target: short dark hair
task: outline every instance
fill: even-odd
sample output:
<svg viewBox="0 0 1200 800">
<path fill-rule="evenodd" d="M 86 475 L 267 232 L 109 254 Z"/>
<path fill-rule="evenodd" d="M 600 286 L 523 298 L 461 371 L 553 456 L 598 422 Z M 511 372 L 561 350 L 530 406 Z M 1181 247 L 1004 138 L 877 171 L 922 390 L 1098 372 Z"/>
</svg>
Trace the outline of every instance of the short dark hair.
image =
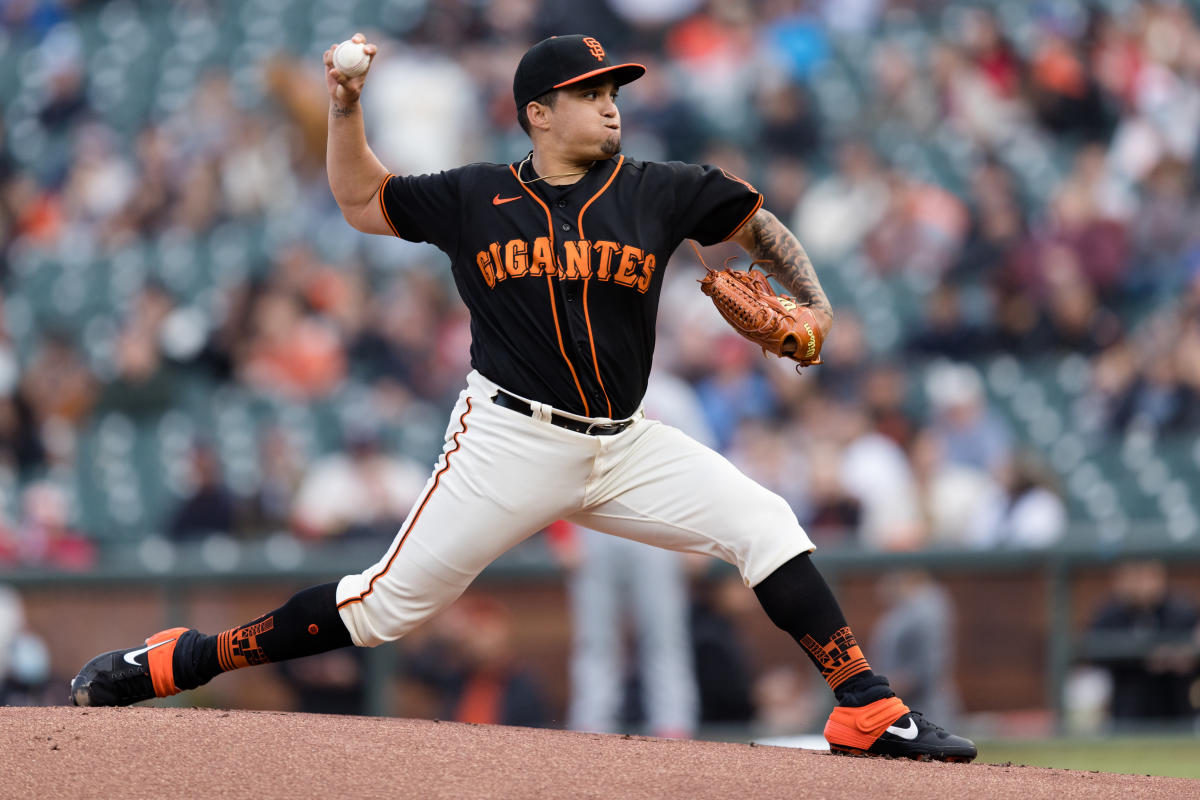
<svg viewBox="0 0 1200 800">
<path fill-rule="evenodd" d="M 556 102 L 559 90 L 553 89 L 537 97 L 531 101 L 553 108 Z M 517 118 L 520 126 L 527 135 L 531 135 L 531 128 L 527 113 L 527 105 L 517 108 Z"/>
</svg>

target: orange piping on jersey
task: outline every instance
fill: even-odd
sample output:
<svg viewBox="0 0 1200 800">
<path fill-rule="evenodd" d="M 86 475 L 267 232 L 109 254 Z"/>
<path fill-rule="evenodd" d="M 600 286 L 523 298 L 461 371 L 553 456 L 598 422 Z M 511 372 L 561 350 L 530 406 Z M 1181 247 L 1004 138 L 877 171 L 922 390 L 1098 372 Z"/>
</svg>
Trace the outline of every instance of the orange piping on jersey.
<svg viewBox="0 0 1200 800">
<path fill-rule="evenodd" d="M 588 403 L 571 360 L 566 353 L 558 320 L 556 304 L 554 298 L 554 287 L 551 277 L 548 273 L 546 279 L 558 344 L 561 354 L 569 369 L 584 407 L 584 416 L 591 416 Z M 546 215 L 551 248 L 557 263 L 557 258 L 551 213 L 547 205 L 531 190 L 520 179 L 516 169 L 510 163 L 510 170 L 521 186 L 543 209 Z M 558 264 L 559 273 L 562 273 L 562 265 Z"/>
<path fill-rule="evenodd" d="M 579 238 L 584 238 L 582 221 L 585 212 L 592 203 L 609 188 L 619 170 L 623 164 L 624 156 L 621 155 L 611 175 L 598 192 L 594 195 L 583 205 L 578 216 L 577 223 L 579 231 Z"/>
<path fill-rule="evenodd" d="M 729 172 L 722 168 L 718 167 L 718 168 L 726 178 L 742 184 L 753 192 L 758 193 L 757 189 L 747 181 Z"/>
<path fill-rule="evenodd" d="M 587 297 L 590 283 L 590 273 L 584 280 L 583 302 L 591 352 L 597 380 L 605 397 L 608 417 L 612 417 L 611 401 L 608 396 L 600 375 L 598 360 L 596 353 L 594 337 L 590 323 L 590 315 Z M 621 155 L 611 175 L 598 192 L 589 199 L 580 210 L 577 220 L 577 226 L 580 239 L 584 239 L 583 224 L 583 216 L 590 205 L 609 188 L 619 170 L 623 164 L 625 156 Z"/>
<path fill-rule="evenodd" d="M 394 236 L 401 238 L 397 229 L 390 219 L 384 200 L 384 189 L 387 183 L 394 175 L 389 172 L 380 183 L 377 193 L 379 199 L 379 203 L 382 214 L 385 221 L 391 230 Z"/>
<path fill-rule="evenodd" d="M 763 204 L 764 198 L 760 192 L 756 204 L 750 212 L 722 241 L 727 241 L 734 237 L 741 229 L 759 210 Z M 738 182 L 746 183 L 743 180 Z"/>
<path fill-rule="evenodd" d="M 460 424 L 463 428 L 454 434 L 453 439 L 456 445 L 446 454 L 444 466 L 436 473 L 433 484 L 422 500 L 408 527 L 398 539 L 395 549 L 381 572 L 371 578 L 368 584 L 368 588 L 356 597 L 349 598 L 336 605 L 339 610 L 351 604 L 361 602 L 372 593 L 375 583 L 390 570 L 405 541 L 415 526 L 427 503 L 439 486 L 441 477 L 450 467 L 450 457 L 461 448 L 461 437 L 468 429 L 466 418 L 472 410 L 471 397 L 466 398 L 467 408 L 460 417 Z"/>
</svg>

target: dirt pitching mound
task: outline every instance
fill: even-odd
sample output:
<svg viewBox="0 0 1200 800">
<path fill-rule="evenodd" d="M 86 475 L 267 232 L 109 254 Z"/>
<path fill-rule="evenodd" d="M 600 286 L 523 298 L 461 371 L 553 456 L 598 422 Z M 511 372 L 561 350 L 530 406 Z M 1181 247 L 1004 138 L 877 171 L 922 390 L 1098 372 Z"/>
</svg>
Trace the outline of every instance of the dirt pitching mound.
<svg viewBox="0 0 1200 800">
<path fill-rule="evenodd" d="M 660 798 L 801 797 L 841 799 L 959 797 L 1063 800 L 1067 798 L 1177 798 L 1197 795 L 1200 781 L 980 764 L 960 765 L 838 757 L 810 751 L 738 744 L 670 740 L 399 719 L 171 708 L 86 709 L 58 708 L 0 708 L 0 796 L 66 798 L 230 797 L 263 799 L 308 797 L 493 798 Z"/>
</svg>

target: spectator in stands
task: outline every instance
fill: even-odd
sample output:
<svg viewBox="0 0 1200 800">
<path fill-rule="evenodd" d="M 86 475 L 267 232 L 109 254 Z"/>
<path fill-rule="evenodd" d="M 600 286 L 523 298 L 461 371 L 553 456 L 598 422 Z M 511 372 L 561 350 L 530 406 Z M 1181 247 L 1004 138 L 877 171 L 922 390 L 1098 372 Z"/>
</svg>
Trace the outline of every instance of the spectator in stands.
<svg viewBox="0 0 1200 800">
<path fill-rule="evenodd" d="M 856 249 L 886 214 L 889 201 L 889 188 L 875 153 L 866 142 L 850 140 L 837 146 L 836 173 L 813 183 L 797 208 L 791 226 L 815 263 L 836 264 Z"/>
<path fill-rule="evenodd" d="M 922 73 L 915 54 L 899 44 L 888 40 L 877 41 L 871 53 L 872 97 L 866 112 L 876 128 L 886 124 L 898 125 L 924 133 L 931 131 L 938 118 L 938 103 L 933 87 Z M 839 5 L 835 1 L 829 5 Z"/>
<path fill-rule="evenodd" d="M 804 520 L 811 503 L 809 477 L 815 472 L 814 465 L 822 462 L 816 462 L 794 430 L 782 429 L 778 423 L 755 417 L 746 419 L 740 423 L 725 450 L 728 459 L 740 470 L 758 483 L 783 497 L 800 518 Z"/>
<path fill-rule="evenodd" d="M 974 518 L 965 529 L 966 542 L 972 546 L 990 548 L 1044 548 L 1058 543 L 1066 533 L 1068 521 L 1067 510 L 1048 467 L 1030 451 L 1017 451 L 1000 469 L 998 486 L 980 501 Z"/>
<path fill-rule="evenodd" d="M 992 44 L 980 43 L 980 56 L 986 58 L 989 51 L 997 57 L 991 71 L 996 77 L 992 79 L 987 65 L 980 63 L 966 51 L 944 40 L 934 42 L 931 54 L 931 76 L 935 91 L 940 101 L 940 112 L 955 135 L 991 149 L 1015 136 L 1024 126 L 1025 110 L 1013 92 L 1015 88 L 1014 64 L 1011 49 L 1006 45 L 996 45 L 994 33 L 980 38 L 992 39 Z M 977 16 L 989 13 L 980 9 Z"/>
<path fill-rule="evenodd" d="M 361 423 L 346 432 L 346 449 L 326 455 L 314 462 L 299 486 L 292 507 L 293 528 L 306 539 L 321 540 L 341 536 L 391 538 L 409 512 L 426 482 L 426 469 L 409 460 L 386 453 L 382 448 L 381 433 L 368 423 Z"/>
<path fill-rule="evenodd" d="M 49 481 L 35 481 L 24 488 L 20 497 L 21 516 L 8 531 L 0 530 L 0 563 L 80 571 L 90 569 L 98 559 L 94 543 L 84 534 L 74 529 L 70 522 L 69 500 L 64 490 Z"/>
<path fill-rule="evenodd" d="M 169 224 L 171 211 L 179 195 L 178 177 L 173 173 L 180 157 L 175 142 L 162 126 L 149 125 L 138 134 L 134 147 L 136 192 L 131 193 L 124 208 L 113 216 L 108 226 L 107 235 L 112 246 L 117 247 L 134 243 L 142 236 L 158 234 Z"/>
<path fill-rule="evenodd" d="M 265 394 L 289 399 L 304 400 L 328 395 L 342 380 L 346 366 L 342 345 L 331 326 L 307 314 L 301 300 L 290 292 L 269 287 L 255 299 L 252 314 L 251 335 L 245 345 L 238 371 L 240 379 L 252 388 Z"/>
<path fill-rule="evenodd" d="M 1006 461 L 1011 453 L 1012 439 L 1010 430 L 988 406 L 981 378 L 974 367 L 965 363 L 940 362 L 927 372 L 925 391 L 933 409 L 932 432 L 939 440 L 949 461 L 990 471 L 998 470 Z"/>
<path fill-rule="evenodd" d="M 696 159 L 703 148 L 704 128 L 696 119 L 696 111 L 674 88 L 668 78 L 668 68 L 657 55 L 649 54 L 647 59 L 637 61 L 648 68 L 642 79 L 623 90 L 628 93 L 630 105 L 623 116 L 628 119 L 628 136 L 649 154 L 656 152 L 663 158 L 690 161 Z"/>
<path fill-rule="evenodd" d="M 1193 170 L 1186 161 L 1167 158 L 1158 162 L 1140 184 L 1139 211 L 1130 220 L 1131 259 L 1138 267 L 1128 273 L 1124 289 L 1151 295 L 1187 281 L 1185 253 L 1194 245 L 1196 231 L 1200 225 L 1200 206 L 1192 190 Z"/>
<path fill-rule="evenodd" d="M 196 540 L 215 534 L 231 536 L 240 534 L 236 498 L 224 482 L 218 455 L 212 446 L 204 441 L 195 441 L 191 449 L 191 493 L 169 515 L 165 528 L 169 538 L 177 541 Z"/>
<path fill-rule="evenodd" d="M 929 284 L 939 279 L 954 263 L 967 231 L 969 219 L 966 208 L 952 193 L 893 168 L 887 172 L 888 202 L 884 215 L 872 228 L 864 240 L 864 253 L 873 269 L 881 275 L 901 274 L 921 283 Z"/>
<path fill-rule="evenodd" d="M 3 202 L 8 221 L 5 227 L 9 242 L 16 242 L 24 239 L 25 243 L 46 247 L 53 246 L 63 231 L 64 216 L 61 197 L 54 189 L 41 185 L 34 175 L 26 171 L 15 171 L 7 177 L 3 184 Z"/>
<path fill-rule="evenodd" d="M 230 132 L 229 145 L 220 155 L 219 176 L 222 206 L 238 217 L 251 216 L 290 206 L 299 188 L 290 158 L 289 147 L 290 130 L 273 124 L 263 116 L 243 116 L 237 120 L 237 126 Z"/>
<path fill-rule="evenodd" d="M 1007 494 L 987 470 L 973 465 L 947 459 L 943 440 L 927 427 L 914 436 L 909 452 L 916 484 L 926 540 L 931 545 L 962 546 L 968 542 L 982 505 L 1007 500 Z"/>
<path fill-rule="evenodd" d="M 1062 354 L 1077 353 L 1087 356 L 1093 356 L 1117 340 L 1121 334 L 1121 323 L 1116 315 L 1100 304 L 1097 292 L 1085 278 L 1074 251 L 1061 247 L 1051 247 L 1045 252 L 1046 290 L 1045 304 L 1047 321 L 1048 344 Z"/>
<path fill-rule="evenodd" d="M 1192 342 L 1191 337 L 1182 337 L 1178 322 L 1169 315 L 1161 315 L 1137 331 L 1140 341 L 1137 347 L 1128 339 L 1122 338 L 1099 354 L 1093 376 L 1093 390 L 1103 409 L 1106 427 L 1113 432 L 1122 432 L 1132 428 L 1153 431 L 1177 431 L 1194 427 L 1200 419 L 1195 386 L 1183 380 L 1181 369 L 1187 369 L 1188 361 L 1178 359 L 1173 351 L 1173 339 Z"/>
<path fill-rule="evenodd" d="M 958 260 L 947 277 L 950 281 L 969 282 L 982 282 L 993 285 L 1003 276 L 1010 272 L 1012 263 L 1017 257 L 1028 235 L 1024 209 L 1018 197 L 1013 173 L 994 157 L 986 157 L 972 169 L 968 177 L 968 205 L 970 212 L 970 223 Z"/>
<path fill-rule="evenodd" d="M 157 340 L 150 331 L 137 325 L 130 325 L 117 336 L 115 359 L 116 376 L 103 386 L 96 403 L 95 414 L 100 415 L 114 412 L 124 414 L 138 421 L 153 420 L 177 405 L 176 384 L 168 366 L 163 363 Z"/>
<path fill-rule="evenodd" d="M 959 287 L 948 282 L 941 282 L 926 296 L 924 311 L 920 320 L 905 344 L 906 349 L 915 354 L 932 357 L 940 357 L 957 361 L 968 361 L 982 355 L 989 347 L 989 336 L 968 318 L 963 307 Z"/>
<path fill-rule="evenodd" d="M 85 118 L 89 111 L 86 93 L 85 69 L 82 60 L 82 43 L 75 28 L 63 25 L 51 29 L 42 44 L 39 54 L 39 65 L 45 88 L 40 94 L 40 103 L 37 113 L 38 120 L 47 131 L 56 134 L 65 133 Z"/>
<path fill-rule="evenodd" d="M 806 481 L 809 495 L 807 514 L 797 516 L 802 520 L 806 531 L 818 547 L 843 546 L 853 546 L 858 544 L 860 531 L 863 525 L 863 501 L 844 484 L 839 471 L 826 468 L 813 469 Z M 831 441 L 818 440 L 810 443 L 806 453 L 813 464 L 826 465 L 837 464 L 841 457 L 841 452 L 838 445 Z"/>
<path fill-rule="evenodd" d="M 60 331 L 49 331 L 44 334 L 31 361 L 26 365 L 21 378 L 19 390 L 29 407 L 36 425 L 40 427 L 51 421 L 60 421 L 74 426 L 82 424 L 92 410 L 97 391 L 96 380 L 69 335 Z"/>
<path fill-rule="evenodd" d="M 37 427 L 34 423 L 31 410 L 20 393 L 7 396 L 0 396 L 0 464 L 16 475 L 24 476 L 32 474 L 45 463 L 45 450 Z"/>
<path fill-rule="evenodd" d="M 1112 121 L 1104 105 L 1099 88 L 1090 74 L 1076 45 L 1064 31 L 1055 27 L 1055 22 L 1047 21 L 1039 27 L 1037 44 L 1029 65 L 1029 90 L 1031 104 L 1041 125 L 1054 135 L 1073 135 L 1092 140 L 1104 139 L 1111 131 Z"/>
<path fill-rule="evenodd" d="M 256 491 L 245 501 L 242 525 L 249 535 L 267 535 L 289 530 L 291 523 L 291 512 L 293 501 L 304 477 L 304 464 L 289 439 L 285 430 L 275 424 L 261 430 L 258 442 L 259 464 L 260 472 Z"/>
<path fill-rule="evenodd" d="M 757 114 L 763 121 L 759 134 L 761 143 L 768 154 L 801 160 L 812 157 L 816 152 L 820 143 L 820 131 L 811 96 L 801 84 L 781 80 L 761 88 L 756 98 Z"/>
<path fill-rule="evenodd" d="M 727 333 L 717 338 L 712 372 L 697 383 L 696 392 L 704 411 L 707 422 L 713 429 L 716 445 L 720 449 L 727 448 L 733 440 L 738 424 L 745 419 L 767 417 L 774 409 L 774 399 L 769 383 L 759 368 L 760 359 L 755 350 L 736 334 Z"/>
<path fill-rule="evenodd" d="M 1099 638 L 1096 643 L 1116 646 L 1113 655 L 1097 658 L 1098 663 L 1108 669 L 1112 677 L 1111 715 L 1118 724 L 1155 720 L 1160 721 L 1194 718 L 1200 709 L 1189 693 L 1197 673 L 1197 624 L 1199 619 L 1195 599 L 1169 589 L 1166 567 L 1159 560 L 1122 563 L 1114 575 L 1111 593 L 1091 622 L 1089 631 Z M 1138 653 L 1130 653 L 1130 645 L 1137 647 Z"/>
<path fill-rule="evenodd" d="M 823 349 L 823 364 L 814 376 L 824 393 L 835 402 L 859 402 L 863 396 L 863 381 L 870 367 L 871 351 L 870 335 L 860 316 L 850 309 L 839 313 L 836 331 L 832 332 Z"/>
<path fill-rule="evenodd" d="M 863 405 L 870 420 L 875 429 L 902 447 L 907 447 L 917 430 L 917 421 L 908 396 L 908 370 L 897 363 L 879 360 L 871 364 L 863 378 Z"/>
<path fill-rule="evenodd" d="M 824 464 L 823 468 L 836 471 L 847 494 L 857 500 L 861 509 L 859 541 L 865 548 L 887 550 L 907 550 L 922 546 L 924 533 L 920 518 L 917 484 L 910 464 L 902 448 L 893 440 L 876 429 L 861 406 L 844 404 L 829 407 L 821 418 L 821 425 L 830 431 L 834 441 L 842 448 L 840 464 Z"/>
<path fill-rule="evenodd" d="M 1081 276 L 1103 296 L 1109 296 L 1121 284 L 1129 267 L 1129 237 L 1124 221 L 1129 209 L 1123 190 L 1105 160 L 1106 154 L 1100 145 L 1088 145 L 1077 153 L 1072 171 L 1058 189 L 1052 201 L 1050 223 L 1045 230 L 1035 237 L 1036 255 L 1031 265 L 1035 272 L 1021 279 L 1025 285 L 1044 291 L 1044 278 L 1056 265 L 1046 263 L 1059 245 L 1074 254 Z"/>
</svg>

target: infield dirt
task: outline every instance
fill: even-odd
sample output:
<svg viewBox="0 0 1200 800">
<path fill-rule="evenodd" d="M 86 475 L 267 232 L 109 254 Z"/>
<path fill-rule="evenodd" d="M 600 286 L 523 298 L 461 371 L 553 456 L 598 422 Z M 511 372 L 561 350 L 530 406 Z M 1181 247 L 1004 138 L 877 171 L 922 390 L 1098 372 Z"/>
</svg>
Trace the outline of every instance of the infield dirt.
<svg viewBox="0 0 1200 800">
<path fill-rule="evenodd" d="M 0 798 L 152 798 L 231 797 L 270 800 L 277 798 L 605 798 L 850 798 L 1022 798 L 1200 798 L 1200 781 L 984 764 L 959 765 L 845 758 L 810 751 L 726 743 L 669 740 L 401 719 L 169 708 L 84 709 L 54 708 L 0 708 Z"/>
</svg>

